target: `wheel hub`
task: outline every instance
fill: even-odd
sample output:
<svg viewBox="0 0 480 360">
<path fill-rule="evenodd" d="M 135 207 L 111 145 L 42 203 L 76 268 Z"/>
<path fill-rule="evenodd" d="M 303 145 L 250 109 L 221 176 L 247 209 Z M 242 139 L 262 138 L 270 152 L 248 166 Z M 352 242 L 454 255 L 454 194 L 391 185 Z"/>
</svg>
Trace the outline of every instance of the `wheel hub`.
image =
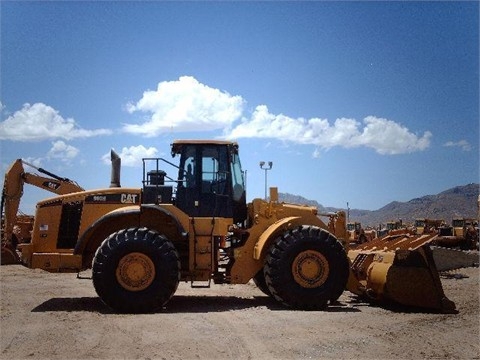
<svg viewBox="0 0 480 360">
<path fill-rule="evenodd" d="M 329 273 L 329 265 L 327 259 L 319 252 L 312 250 L 306 250 L 297 255 L 292 264 L 292 273 L 295 281 L 301 286 L 305 288 L 313 288 L 321 286 L 327 280 Z"/>
<path fill-rule="evenodd" d="M 146 289 L 153 281 L 155 277 L 155 266 L 151 259 L 145 254 L 137 252 L 132 252 L 121 258 L 116 270 L 116 277 L 120 285 L 124 288 L 130 291 L 140 291 Z"/>
</svg>

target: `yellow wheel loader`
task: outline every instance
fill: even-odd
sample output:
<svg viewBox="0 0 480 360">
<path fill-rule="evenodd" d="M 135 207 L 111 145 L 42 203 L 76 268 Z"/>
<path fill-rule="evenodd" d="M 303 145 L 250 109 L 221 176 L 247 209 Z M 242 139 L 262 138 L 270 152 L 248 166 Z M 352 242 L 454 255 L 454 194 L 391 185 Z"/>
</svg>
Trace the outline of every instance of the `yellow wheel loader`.
<svg viewBox="0 0 480 360">
<path fill-rule="evenodd" d="M 436 219 L 418 218 L 417 220 L 416 218 L 413 226 L 417 235 L 418 233 L 419 235 L 431 233 L 438 232 L 441 227 L 445 226 L 445 221 L 441 219 Z"/>
<path fill-rule="evenodd" d="M 103 302 L 118 312 L 137 313 L 151 312 L 164 306 L 174 294 L 180 281 L 190 282 L 192 287 L 209 287 L 212 281 L 218 284 L 246 284 L 252 279 L 262 291 L 286 306 L 295 309 L 318 310 L 337 300 L 346 288 L 359 294 L 377 298 L 387 297 L 391 293 L 381 288 L 389 283 L 388 275 L 384 284 L 376 282 L 374 287 L 368 283 L 369 275 L 362 274 L 362 264 L 348 255 L 348 241 L 344 212 L 319 214 L 316 207 L 279 203 L 277 188 L 270 188 L 270 200 L 255 199 L 247 205 L 244 179 L 239 156 L 237 143 L 226 141 L 198 140 L 176 140 L 171 147 L 172 157 L 179 159 L 177 163 L 160 158 L 143 159 L 142 189 L 116 187 L 72 193 L 44 200 L 38 203 L 31 243 L 21 246 L 22 261 L 27 267 L 44 269 L 53 272 L 77 272 L 91 268 L 94 288 Z M 407 281 L 418 282 L 416 275 L 417 264 L 412 264 Z M 174 170 L 175 176 L 168 176 L 164 166 Z M 434 264 L 429 263 L 429 268 L 435 277 Z M 385 252 L 369 250 L 380 257 Z M 112 176 L 119 172 L 112 169 Z M 382 271 L 379 265 L 375 273 Z M 437 306 L 435 310 L 446 310 Z M 422 277 L 421 281 L 431 281 Z"/>
<path fill-rule="evenodd" d="M 473 250 L 478 249 L 479 234 L 478 229 L 478 220 L 473 218 L 453 218 L 451 226 L 446 225 L 439 227 L 439 236 L 435 241 L 435 245 L 452 248 L 457 247 L 463 250 Z"/>
<path fill-rule="evenodd" d="M 355 246 L 372 240 L 377 237 L 376 229 L 364 229 L 360 222 L 348 222 L 347 225 L 347 231 L 349 239 L 350 246 Z"/>
</svg>

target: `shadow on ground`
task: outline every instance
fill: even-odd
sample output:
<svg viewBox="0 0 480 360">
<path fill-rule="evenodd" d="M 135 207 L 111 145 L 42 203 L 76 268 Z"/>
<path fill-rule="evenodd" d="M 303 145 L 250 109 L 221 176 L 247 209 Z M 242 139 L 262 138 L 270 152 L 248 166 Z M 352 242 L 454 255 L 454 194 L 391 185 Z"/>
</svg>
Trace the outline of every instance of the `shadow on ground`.
<svg viewBox="0 0 480 360">
<path fill-rule="evenodd" d="M 156 313 L 194 313 L 221 312 L 259 307 L 265 307 L 273 311 L 292 311 L 276 301 L 266 296 L 261 296 L 249 298 L 243 298 L 232 296 L 187 296 L 179 295 L 173 297 L 165 307 Z M 53 298 L 48 300 L 32 309 L 32 312 L 52 312 L 56 311 L 77 312 L 85 311 L 106 314 L 116 313 L 108 307 L 97 297 L 85 297 L 73 298 Z M 322 311 L 329 312 L 360 312 L 361 310 L 340 302 L 336 302 Z"/>
</svg>

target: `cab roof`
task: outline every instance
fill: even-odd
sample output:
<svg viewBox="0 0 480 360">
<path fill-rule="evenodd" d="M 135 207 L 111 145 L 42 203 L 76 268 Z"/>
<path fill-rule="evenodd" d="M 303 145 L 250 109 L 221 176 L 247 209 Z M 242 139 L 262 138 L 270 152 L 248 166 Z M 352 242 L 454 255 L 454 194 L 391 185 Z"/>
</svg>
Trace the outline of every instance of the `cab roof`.
<svg viewBox="0 0 480 360">
<path fill-rule="evenodd" d="M 235 142 L 224 140 L 174 140 L 172 144 L 171 145 L 171 151 L 172 155 L 178 154 L 181 153 L 182 149 L 184 145 L 225 145 L 230 146 L 238 150 L 238 146 L 237 142 Z"/>
</svg>

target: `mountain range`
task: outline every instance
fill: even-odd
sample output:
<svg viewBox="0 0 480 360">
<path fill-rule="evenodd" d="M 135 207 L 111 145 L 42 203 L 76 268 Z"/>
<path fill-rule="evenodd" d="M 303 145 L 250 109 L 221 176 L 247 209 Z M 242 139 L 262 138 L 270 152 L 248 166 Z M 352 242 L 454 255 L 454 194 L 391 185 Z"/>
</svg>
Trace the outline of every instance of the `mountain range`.
<svg viewBox="0 0 480 360">
<path fill-rule="evenodd" d="M 479 214 L 478 202 L 479 200 L 479 183 L 472 183 L 462 186 L 457 186 L 434 195 L 427 195 L 419 198 L 415 198 L 405 202 L 394 201 L 377 210 L 345 209 L 330 207 L 324 207 L 316 201 L 307 199 L 299 195 L 295 195 L 287 193 L 279 193 L 279 201 L 283 202 L 316 206 L 320 212 L 332 212 L 342 210 L 346 212 L 350 222 L 356 221 L 361 223 L 363 227 L 370 226 L 376 227 L 389 221 L 396 221 L 401 219 L 405 224 L 412 224 L 416 218 L 440 219 L 444 220 L 448 223 L 451 223 L 452 219 L 457 217 L 474 218 L 478 218 Z"/>
</svg>

